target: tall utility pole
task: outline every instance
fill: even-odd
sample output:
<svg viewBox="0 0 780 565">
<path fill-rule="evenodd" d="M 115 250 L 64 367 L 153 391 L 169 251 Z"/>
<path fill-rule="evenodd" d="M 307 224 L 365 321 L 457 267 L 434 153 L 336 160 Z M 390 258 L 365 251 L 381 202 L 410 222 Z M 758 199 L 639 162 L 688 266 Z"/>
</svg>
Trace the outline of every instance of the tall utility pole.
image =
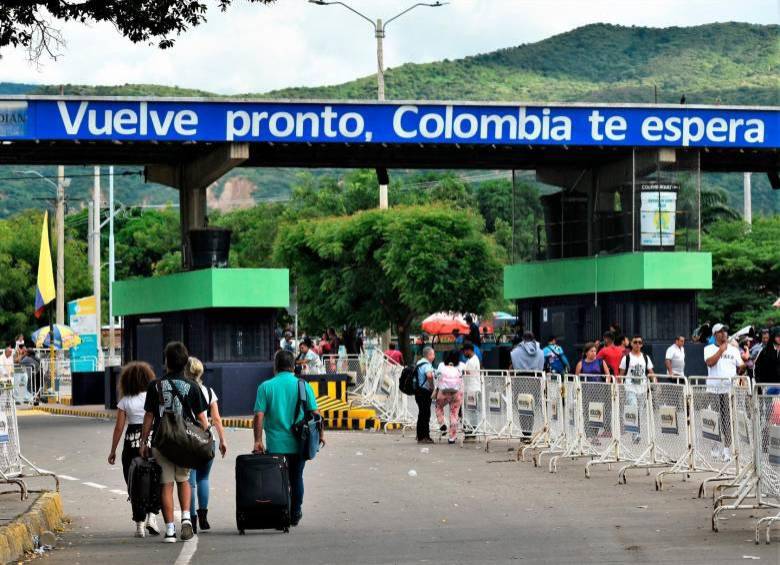
<svg viewBox="0 0 780 565">
<path fill-rule="evenodd" d="M 64 288 L 65 284 L 64 263 L 64 247 L 65 243 L 64 234 L 64 215 L 65 191 L 64 166 L 60 165 L 57 170 L 56 204 L 55 217 L 57 244 L 56 277 L 56 323 L 60 325 L 65 325 L 65 295 Z"/>
<path fill-rule="evenodd" d="M 744 220 L 748 225 L 752 224 L 752 195 L 751 172 L 745 172 L 743 181 L 744 203 Z"/>
<path fill-rule="evenodd" d="M 310 3 L 316 4 L 321 6 L 332 5 L 340 5 L 354 13 L 368 22 L 374 29 L 374 33 L 376 41 L 377 63 L 377 97 L 378 101 L 385 101 L 385 88 L 383 54 L 383 40 L 386 35 L 386 27 L 394 20 L 414 9 L 421 6 L 436 8 L 446 5 L 449 2 L 442 2 L 438 1 L 431 3 L 420 2 L 413 5 L 383 22 L 381 18 L 374 20 L 343 2 L 339 1 L 313 0 L 309 0 Z M 388 190 L 389 178 L 385 168 L 377 168 L 380 192 L 379 197 L 379 209 L 388 209 Z M 385 171 L 380 174 L 379 171 Z"/>
<path fill-rule="evenodd" d="M 108 266 L 109 271 L 108 275 L 109 295 L 108 301 L 109 313 L 109 363 L 115 355 L 115 338 L 114 334 L 115 328 L 115 322 L 113 312 L 113 283 L 115 279 L 114 219 L 114 166 L 109 166 L 109 215 Z"/>
<path fill-rule="evenodd" d="M 93 201 L 93 229 L 92 234 L 93 261 L 92 265 L 93 283 L 93 293 L 95 297 L 96 309 L 96 344 L 98 356 L 98 370 L 102 369 L 101 356 L 101 333 L 102 327 L 101 304 L 101 265 L 100 240 L 101 224 L 100 220 L 101 200 L 100 175 L 100 167 L 95 165 L 94 170 Z"/>
</svg>

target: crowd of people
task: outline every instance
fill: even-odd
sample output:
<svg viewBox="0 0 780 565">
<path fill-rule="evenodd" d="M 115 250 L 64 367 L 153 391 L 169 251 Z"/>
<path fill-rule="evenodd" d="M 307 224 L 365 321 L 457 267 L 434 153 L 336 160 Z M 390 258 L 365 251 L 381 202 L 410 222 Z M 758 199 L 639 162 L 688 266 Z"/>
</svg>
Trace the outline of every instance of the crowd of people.
<svg viewBox="0 0 780 565">
<path fill-rule="evenodd" d="M 610 382 L 612 378 L 618 379 L 627 374 L 637 377 L 658 376 L 652 360 L 643 350 L 644 341 L 641 335 L 635 335 L 630 338 L 620 333 L 619 327 L 603 333 L 602 341 L 596 340 L 587 343 L 582 347 L 581 355 L 573 367 L 574 374 L 587 376 L 588 380 L 597 380 Z M 751 377 L 758 383 L 780 382 L 780 326 L 758 330 L 756 338 L 749 334 L 737 337 L 729 336 L 729 328 L 722 324 L 713 324 L 711 335 L 705 339 L 704 360 L 707 367 L 711 367 L 709 360 L 714 354 L 713 345 L 725 343 L 728 348 L 728 356 L 740 359 L 740 373 Z M 572 365 L 554 335 L 548 338 L 546 347 L 542 347 L 532 332 L 525 331 L 513 340 L 510 369 L 527 372 L 550 372 L 559 374 L 572 373 Z M 659 369 L 661 377 L 675 377 L 686 376 L 685 335 L 678 335 L 665 351 L 663 368 Z"/>
<path fill-rule="evenodd" d="M 555 336 L 550 336 L 543 348 L 530 330 L 523 332 L 513 340 L 509 369 L 539 376 L 546 372 L 581 375 L 586 382 L 625 382 L 629 400 L 638 403 L 644 393 L 641 384 L 645 378 L 655 382 L 686 376 L 685 361 L 685 336 L 679 335 L 665 351 L 663 368 L 656 369 L 650 356 L 643 349 L 645 344 L 641 334 L 627 338 L 617 327 L 613 327 L 598 340 L 586 343 L 573 367 Z M 416 438 L 419 443 L 431 443 L 430 424 L 432 406 L 442 434 L 447 435 L 449 443 L 454 443 L 461 423 L 469 424 L 462 409 L 464 396 L 480 390 L 479 375 L 482 361 L 478 346 L 455 331 L 454 349 L 444 352 L 442 361 L 435 367 L 436 353 L 432 347 L 424 346 L 414 366 L 416 387 L 414 396 L 418 409 Z M 730 386 L 728 378 L 746 374 L 759 383 L 780 383 L 780 326 L 759 331 L 760 343 L 752 345 L 729 336 L 729 328 L 722 324 L 714 324 L 712 328 L 711 342 L 704 347 L 703 360 L 707 369 L 707 388 L 709 392 L 721 393 L 724 386 Z M 400 365 L 404 364 L 403 356 L 394 342 L 384 354 Z M 725 459 L 731 457 L 727 446 L 721 456 Z"/>
<path fill-rule="evenodd" d="M 131 502 L 132 519 L 135 523 L 135 537 L 164 534 L 162 540 L 169 543 L 178 541 L 174 521 L 174 490 L 177 494 L 181 512 L 179 540 L 188 541 L 199 531 L 211 530 L 208 519 L 209 497 L 209 479 L 213 458 L 197 468 L 186 468 L 176 464 L 154 443 L 153 438 L 165 413 L 175 414 L 206 431 L 210 431 L 215 445 L 214 453 L 227 454 L 228 447 L 219 411 L 217 394 L 202 382 L 204 367 L 200 360 L 190 356 L 185 345 L 178 341 L 167 344 L 164 352 L 165 374 L 158 380 L 149 364 L 142 362 L 130 362 L 123 367 L 119 377 L 117 417 L 108 458 L 109 464 L 115 464 L 117 447 L 123 442 L 121 458 L 124 477 L 128 481 L 132 462 L 135 457 L 152 458 L 161 467 L 160 496 L 164 527 L 161 532 L 156 517 Z M 304 462 L 300 458 L 293 426 L 300 418 L 304 408 L 298 411 L 298 379 L 295 375 L 295 361 L 292 353 L 282 348 L 274 356 L 274 377 L 259 384 L 254 409 L 254 438 L 252 449 L 253 453 L 267 453 L 286 456 L 291 488 L 291 525 L 296 526 L 302 518 Z M 318 414 L 315 396 L 307 382 L 307 410 Z"/>
<path fill-rule="evenodd" d="M 33 372 L 37 372 L 40 368 L 40 362 L 37 357 L 35 350 L 26 346 L 25 340 L 23 335 L 18 335 L 14 343 L 6 346 L 0 356 L 0 379 L 12 380 L 14 373 L 14 366 L 30 367 Z"/>
</svg>

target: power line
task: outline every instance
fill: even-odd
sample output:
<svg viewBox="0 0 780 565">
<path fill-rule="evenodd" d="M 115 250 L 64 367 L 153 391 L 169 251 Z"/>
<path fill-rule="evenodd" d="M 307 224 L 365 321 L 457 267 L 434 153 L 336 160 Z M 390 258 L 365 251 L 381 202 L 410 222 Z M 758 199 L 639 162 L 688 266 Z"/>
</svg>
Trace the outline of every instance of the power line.
<svg viewBox="0 0 780 565">
<path fill-rule="evenodd" d="M 45 179 L 57 179 L 57 175 L 50 176 L 40 175 L 35 177 L 28 176 L 8 177 L 0 177 L 0 181 L 11 180 L 26 180 Z M 123 172 L 115 173 L 115 176 L 142 176 L 144 171 L 125 171 Z M 70 174 L 65 178 L 91 177 L 92 178 L 96 177 L 94 173 L 86 173 L 84 174 Z"/>
</svg>

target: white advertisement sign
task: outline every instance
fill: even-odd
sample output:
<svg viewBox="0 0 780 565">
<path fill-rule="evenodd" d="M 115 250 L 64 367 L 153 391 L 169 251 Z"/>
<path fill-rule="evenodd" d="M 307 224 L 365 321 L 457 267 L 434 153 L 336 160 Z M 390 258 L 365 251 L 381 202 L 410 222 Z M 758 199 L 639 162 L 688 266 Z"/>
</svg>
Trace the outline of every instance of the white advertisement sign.
<svg viewBox="0 0 780 565">
<path fill-rule="evenodd" d="M 675 243 L 675 225 L 678 185 L 674 184 L 653 183 L 641 185 L 640 218 L 640 244 L 644 247 L 659 247 L 666 246 L 673 247 Z"/>
</svg>

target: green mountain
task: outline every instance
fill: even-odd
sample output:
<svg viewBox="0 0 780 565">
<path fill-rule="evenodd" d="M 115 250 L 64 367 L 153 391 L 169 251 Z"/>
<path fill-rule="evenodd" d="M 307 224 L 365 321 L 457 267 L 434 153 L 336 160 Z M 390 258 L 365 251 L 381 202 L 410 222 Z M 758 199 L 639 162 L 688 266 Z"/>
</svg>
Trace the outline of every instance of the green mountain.
<svg viewBox="0 0 780 565">
<path fill-rule="evenodd" d="M 592 24 L 536 42 L 469 57 L 424 64 L 406 64 L 386 72 L 386 86 L 388 99 L 502 100 L 553 102 L 589 101 L 604 102 L 653 102 L 678 102 L 683 93 L 689 103 L 763 105 L 780 105 L 780 26 L 737 23 L 720 23 L 691 27 L 653 28 Z M 225 176 L 214 189 L 215 196 L 236 194 L 257 199 L 285 199 L 297 173 L 291 169 L 238 169 Z M 374 74 L 343 84 L 310 88 L 290 88 L 264 93 L 248 93 L 240 96 L 295 98 L 372 99 L 376 94 Z M 29 196 L 46 196 L 46 184 L 38 180 L 16 180 L 19 175 L 0 166 L 0 217 L 34 205 Z M 115 86 L 63 85 L 65 94 L 98 95 L 217 96 L 209 92 L 168 86 L 128 84 Z M 126 204 L 160 204 L 177 200 L 177 191 L 144 183 L 139 175 L 125 175 L 118 193 Z M 764 175 L 753 176 L 753 206 L 757 212 L 780 213 L 780 191 L 771 191 Z M 704 183 L 727 190 L 732 207 L 741 208 L 742 175 L 708 175 Z M 59 94 L 61 85 L 21 85 L 0 82 L 0 93 Z M 75 179 L 69 191 L 75 199 L 88 197 L 90 178 Z"/>
<path fill-rule="evenodd" d="M 757 104 L 776 105 L 780 102 L 780 26 L 736 23 L 719 23 L 685 28 L 665 28 L 627 27 L 605 24 L 588 25 L 541 41 L 457 60 L 422 64 L 407 64 L 386 72 L 387 97 L 399 99 L 551 101 L 653 102 L 657 86 L 658 102 L 678 102 L 683 93 L 689 103 Z M 374 98 L 377 94 L 373 75 L 339 85 L 310 88 L 291 88 L 270 92 L 269 96 L 291 98 Z"/>
</svg>

